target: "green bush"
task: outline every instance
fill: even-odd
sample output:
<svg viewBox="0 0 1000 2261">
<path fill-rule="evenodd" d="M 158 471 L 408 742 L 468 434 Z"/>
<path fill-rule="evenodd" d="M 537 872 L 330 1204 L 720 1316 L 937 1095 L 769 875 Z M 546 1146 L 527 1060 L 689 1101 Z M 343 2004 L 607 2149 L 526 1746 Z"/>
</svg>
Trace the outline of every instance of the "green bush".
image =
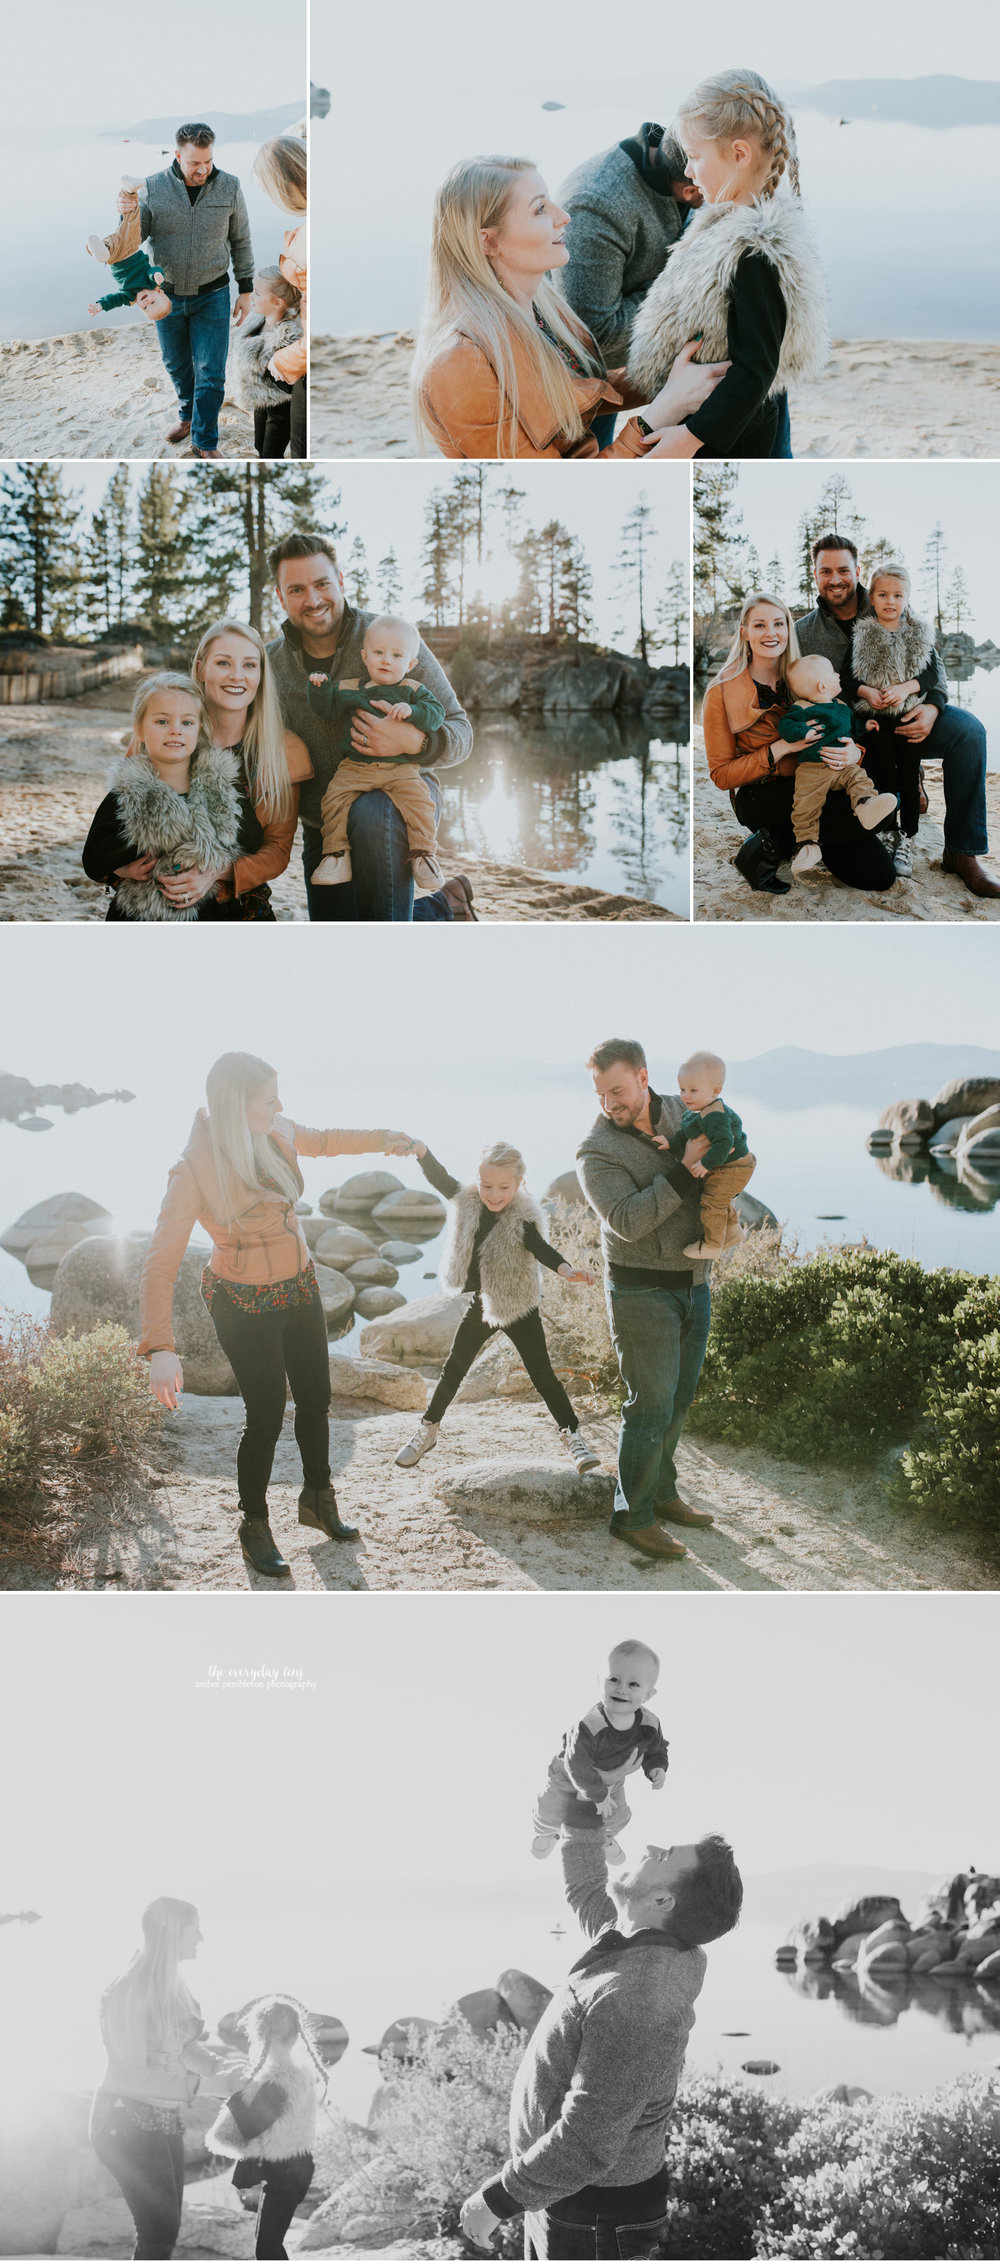
<svg viewBox="0 0 1000 2261">
<path fill-rule="evenodd" d="M 891 1495 L 899 1504 L 918 1507 L 954 1521 L 965 1520 L 997 1529 L 1000 1515 L 1000 1333 L 995 1332 L 980 1339 L 954 1343 L 948 1365 L 927 1389 L 921 1438 L 905 1450 L 892 1478 Z"/>
<path fill-rule="evenodd" d="M 84 1336 L 56 1336 L 45 1325 L 17 1318 L 0 1335 L 0 1507 L 22 1508 L 47 1487 L 79 1483 L 101 1463 L 124 1468 L 133 1463 L 159 1417 L 148 1387 L 148 1370 L 123 1328 L 105 1325 Z"/>
<path fill-rule="evenodd" d="M 756 2253 L 756 2236 L 762 2208 L 781 2193 L 783 2178 L 782 2152 L 799 2127 L 804 2107 L 767 2094 L 745 2082 L 726 2082 L 720 2076 L 692 2076 L 682 2085 L 668 2128 L 667 2160 L 670 2176 L 667 2231 L 662 2251 L 669 2256 L 726 2256 L 728 2261 L 739 2261 Z"/>
<path fill-rule="evenodd" d="M 908 2257 L 909 2261 L 954 2261 L 996 2254 L 1000 2248 L 1000 2098 L 988 2077 L 958 2080 L 928 2099 L 888 2096 L 860 2109 L 811 2106 L 786 2151 L 784 2190 L 763 2204 L 755 2253 L 782 2261 L 822 2261 L 828 2256 Z"/>
</svg>

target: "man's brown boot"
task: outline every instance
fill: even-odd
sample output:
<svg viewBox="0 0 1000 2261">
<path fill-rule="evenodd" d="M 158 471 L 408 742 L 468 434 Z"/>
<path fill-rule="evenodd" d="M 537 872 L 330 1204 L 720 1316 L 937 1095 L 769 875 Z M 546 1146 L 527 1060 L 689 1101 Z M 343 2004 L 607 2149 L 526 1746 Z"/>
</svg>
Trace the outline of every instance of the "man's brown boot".
<svg viewBox="0 0 1000 2261">
<path fill-rule="evenodd" d="M 696 1510 L 676 1497 L 671 1502 L 654 1507 L 654 1514 L 658 1520 L 693 1527 L 707 1527 L 714 1524 L 714 1516 L 708 1512 Z"/>
<path fill-rule="evenodd" d="M 191 428 L 191 422 L 180 420 L 165 436 L 168 444 L 178 444 L 189 435 Z"/>
<path fill-rule="evenodd" d="M 987 897 L 1000 897 L 1000 885 L 974 855 L 962 853 L 945 848 L 942 858 L 942 868 L 960 877 L 968 890 L 976 896 Z"/>
<path fill-rule="evenodd" d="M 680 1543 L 667 1535 L 656 1522 L 630 1530 L 626 1521 L 614 1531 L 613 1535 L 645 1554 L 662 1561 L 675 1561 L 685 1557 L 688 1550 Z"/>
</svg>

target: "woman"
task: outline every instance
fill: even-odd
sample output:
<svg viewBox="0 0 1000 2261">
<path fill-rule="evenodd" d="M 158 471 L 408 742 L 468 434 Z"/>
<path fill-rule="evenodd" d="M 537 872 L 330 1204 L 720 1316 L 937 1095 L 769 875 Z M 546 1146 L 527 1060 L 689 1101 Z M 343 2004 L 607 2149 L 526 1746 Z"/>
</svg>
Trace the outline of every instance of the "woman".
<svg viewBox="0 0 1000 2261">
<path fill-rule="evenodd" d="M 703 719 L 706 755 L 713 783 L 729 794 L 738 821 L 752 831 L 733 861 L 753 890 L 785 895 L 790 885 L 777 877 L 779 863 L 795 852 L 791 812 L 797 754 L 819 732 L 813 731 L 775 755 L 778 717 L 792 703 L 784 675 L 789 662 L 800 656 L 792 615 L 782 601 L 756 592 L 744 602 L 730 651 L 705 695 Z M 896 878 L 892 858 L 876 834 L 863 831 L 842 791 L 827 797 L 820 824 L 820 843 L 826 868 L 847 885 L 868 891 L 888 889 Z M 835 771 L 858 758 L 854 748 L 823 751 L 822 762 Z"/>
<path fill-rule="evenodd" d="M 285 2234 L 312 2181 L 314 2169 L 313 2147 L 318 2106 L 326 2094 L 326 2075 L 311 2034 L 307 2013 L 293 1997 L 274 1994 L 257 2001 L 244 2016 L 251 2050 L 247 2080 L 231 2095 L 205 2140 L 210 2151 L 236 2162 L 231 2180 L 239 2191 L 261 2186 L 254 2250 L 256 2261 L 286 2261 Z"/>
<path fill-rule="evenodd" d="M 179 1964 L 194 1958 L 201 1938 L 196 1907 L 184 1901 L 163 1897 L 152 1902 L 142 1916 L 143 1945 L 125 1972 L 109 1986 L 101 2000 L 101 2029 L 108 2056 L 107 2073 L 93 2100 L 90 2131 L 95 2152 L 118 2182 L 135 2223 L 134 2261 L 152 2261 L 172 2255 L 180 2226 L 184 2178 L 183 2108 L 197 2092 L 202 2074 L 220 2070 L 220 2056 L 202 2045 L 204 2028 L 198 2006 L 180 1973 Z"/>
<path fill-rule="evenodd" d="M 213 623 L 203 634 L 194 658 L 193 675 L 204 695 L 213 747 L 229 748 L 237 758 L 241 789 L 253 813 L 259 836 L 220 877 L 216 891 L 217 915 L 228 920 L 274 920 L 268 883 L 287 869 L 297 823 L 301 784 L 314 774 L 306 745 L 294 732 L 284 729 L 264 643 L 255 628 L 229 618 Z"/>
<path fill-rule="evenodd" d="M 291 386 L 291 423 L 289 455 L 293 458 L 305 458 L 307 450 L 307 229 L 307 154 L 305 144 L 292 135 L 279 136 L 263 144 L 253 165 L 253 175 L 271 199 L 287 213 L 296 216 L 295 226 L 285 231 L 284 248 L 278 263 L 283 274 L 300 295 L 299 314 L 302 324 L 302 338 L 274 355 L 268 365 L 270 376 Z"/>
<path fill-rule="evenodd" d="M 704 403 L 727 366 L 689 367 L 696 343 L 679 352 L 671 375 L 639 419 L 631 418 L 611 445 L 599 449 L 591 431 L 593 420 L 639 403 L 644 396 L 628 391 L 621 371 L 607 372 L 594 339 L 548 278 L 569 260 L 564 238 L 569 216 L 550 199 L 544 181 L 531 160 L 501 157 L 469 159 L 453 169 L 436 197 L 427 303 L 413 362 L 411 379 L 416 425 L 447 457 L 510 458 L 650 459 L 665 451 L 660 434 Z"/>
<path fill-rule="evenodd" d="M 140 1281 L 141 1354 L 150 1359 L 150 1390 L 167 1409 L 175 1409 L 184 1383 L 172 1332 L 172 1292 L 193 1226 L 200 1222 L 214 1244 L 202 1277 L 202 1293 L 244 1403 L 245 1422 L 236 1457 L 241 1518 L 238 1536 L 247 1565 L 265 1576 L 283 1576 L 289 1569 L 275 1546 L 268 1515 L 267 1489 L 289 1387 L 295 1404 L 295 1434 L 305 1478 L 298 1502 L 298 1522 L 340 1542 L 358 1538 L 358 1530 L 341 1522 L 330 1474 L 328 1420 L 330 1385 L 326 1324 L 316 1277 L 295 1208 L 304 1187 L 296 1156 L 409 1152 L 411 1142 L 405 1134 L 379 1130 L 312 1130 L 283 1116 L 276 1073 L 267 1063 L 249 1053 L 231 1052 L 216 1060 L 206 1080 L 207 1111 L 199 1110 L 183 1155 L 173 1167 Z"/>
</svg>

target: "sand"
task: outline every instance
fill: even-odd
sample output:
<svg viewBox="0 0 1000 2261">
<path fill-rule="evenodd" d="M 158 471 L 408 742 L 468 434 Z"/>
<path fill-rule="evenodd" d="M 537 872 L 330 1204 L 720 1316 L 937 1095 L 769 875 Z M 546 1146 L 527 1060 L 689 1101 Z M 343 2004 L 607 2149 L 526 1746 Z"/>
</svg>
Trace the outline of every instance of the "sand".
<svg viewBox="0 0 1000 2261">
<path fill-rule="evenodd" d="M 828 459 L 963 458 L 995 460 L 1000 454 L 1000 345 L 938 341 L 836 340 L 821 378 L 793 389 L 790 398 L 794 456 Z M 412 332 L 314 338 L 311 369 L 311 448 L 317 458 L 412 456 L 418 454 L 409 407 L 407 379 L 413 344 Z"/>
<path fill-rule="evenodd" d="M 940 762 L 927 762 L 924 773 L 929 803 L 928 813 L 920 819 L 912 879 L 900 879 L 886 892 L 867 893 L 844 886 L 821 867 L 793 883 L 787 897 L 753 893 L 730 861 L 747 835 L 733 814 L 727 794 L 712 785 L 707 773 L 702 730 L 696 729 L 694 747 L 694 915 L 696 920 L 841 921 L 1000 922 L 1000 898 L 975 898 L 957 876 L 942 870 L 944 804 Z M 1000 850 L 1000 774 L 991 772 L 986 781 L 989 833 Z M 1000 880 L 1000 851 L 981 859 L 996 879 Z M 791 877 L 786 864 L 779 874 L 786 881 Z"/>
<path fill-rule="evenodd" d="M 190 441 L 168 446 L 165 435 L 177 420 L 176 395 L 163 363 L 153 325 L 142 318 L 119 329 L 100 324 L 55 338 L 0 344 L 0 455 L 9 458 L 158 459 L 180 460 L 193 456 Z M 252 418 L 227 398 L 220 419 L 219 452 L 229 458 L 255 457 Z"/>
<path fill-rule="evenodd" d="M 104 793 L 107 768 L 118 751 L 138 677 L 118 679 L 72 700 L 0 707 L 0 920 L 104 920 L 107 906 L 106 890 L 85 878 L 79 858 L 91 819 Z M 460 864 L 473 880 L 476 910 L 483 922 L 673 919 L 671 911 L 630 896 L 606 893 L 528 868 L 473 859 Z M 272 905 L 280 921 L 306 921 L 307 913 L 298 841 L 286 872 L 272 884 Z"/>
</svg>

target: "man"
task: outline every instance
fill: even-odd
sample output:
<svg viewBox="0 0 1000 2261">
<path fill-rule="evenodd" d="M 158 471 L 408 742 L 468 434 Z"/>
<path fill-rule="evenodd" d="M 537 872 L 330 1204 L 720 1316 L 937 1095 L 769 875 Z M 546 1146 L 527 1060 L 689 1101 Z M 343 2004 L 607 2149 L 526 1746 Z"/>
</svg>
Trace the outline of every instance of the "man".
<svg viewBox="0 0 1000 2261">
<path fill-rule="evenodd" d="M 461 875 L 414 905 L 405 826 L 388 796 L 376 790 L 359 796 L 347 821 L 354 877 L 346 885 L 313 887 L 312 875 L 322 857 L 321 800 L 341 757 L 335 743 L 340 725 L 315 714 L 308 704 L 308 676 L 312 672 L 356 678 L 362 674 L 361 647 L 367 626 L 377 615 L 348 606 L 334 546 L 320 534 L 287 535 L 270 553 L 269 563 L 285 619 L 280 637 L 268 645 L 285 726 L 306 741 L 314 776 L 301 788 L 304 875 L 311 921 L 473 920 L 471 884 Z M 469 757 L 472 730 L 442 669 L 421 640 L 413 673 L 445 706 L 444 726 L 429 738 L 409 722 L 384 720 L 367 713 L 353 716 L 350 734 L 352 747 L 368 756 L 424 755 L 423 773 L 439 814 L 442 796 L 435 769 L 456 766 Z"/>
<path fill-rule="evenodd" d="M 662 270 L 683 229 L 690 208 L 701 204 L 701 191 L 685 175 L 686 158 L 682 149 L 661 126 L 647 122 L 631 137 L 585 161 L 572 172 L 559 191 L 558 201 L 571 215 L 566 240 L 570 258 L 558 277 L 559 287 L 601 347 L 609 367 L 620 366 L 626 359 L 634 320 L 648 288 Z"/>
<path fill-rule="evenodd" d="M 561 1838 L 565 1892 L 591 1945 L 556 1992 L 531 2036 L 515 2080 L 510 2111 L 511 2154 L 497 2178 L 465 2201 L 461 2228 L 484 2249 L 498 2221 L 524 2210 L 527 2261 L 579 2261 L 610 2254 L 653 2255 L 661 2249 L 669 2178 L 664 2156 L 670 2114 L 707 1962 L 703 1946 L 735 1928 L 744 1892 L 731 1848 L 718 1835 L 668 1849 L 648 1845 L 639 1861 L 608 1883 L 603 1837 L 590 1832 Z"/>
<path fill-rule="evenodd" d="M 1000 885 L 977 859 L 989 851 L 985 799 L 986 733 L 981 723 L 971 713 L 949 707 L 946 681 L 939 657 L 935 653 L 936 679 L 922 704 L 910 709 L 897 726 L 897 735 L 911 745 L 920 747 L 924 759 L 942 759 L 945 808 L 945 848 L 942 867 L 956 874 L 975 896 L 1000 897 Z M 819 604 L 796 623 L 799 646 L 804 655 L 820 654 L 830 660 L 839 673 L 849 661 L 854 621 L 871 613 L 867 591 L 859 580 L 858 551 L 853 541 L 834 532 L 820 535 L 812 544 L 813 572 Z"/>
<path fill-rule="evenodd" d="M 714 1518 L 679 1500 L 674 1455 L 701 1370 L 710 1327 L 710 1262 L 684 1257 L 685 1245 L 701 1237 L 698 1181 L 689 1168 L 707 1149 L 704 1137 L 689 1141 L 680 1162 L 654 1141 L 679 1129 L 684 1106 L 678 1096 L 660 1097 L 651 1089 L 643 1046 L 628 1039 L 599 1044 L 587 1063 L 602 1113 L 577 1153 L 579 1179 L 587 1200 L 601 1221 L 611 1333 L 625 1390 L 618 1447 L 618 1478 L 610 1528 L 613 1535 L 658 1560 L 679 1560 L 687 1550 L 660 1527 L 663 1522 L 704 1527 Z"/>
<path fill-rule="evenodd" d="M 162 356 L 177 393 L 178 421 L 166 436 L 175 445 L 190 435 L 193 455 L 206 459 L 218 458 L 218 419 L 224 396 L 230 325 L 229 269 L 232 264 L 238 294 L 231 318 L 238 327 L 248 312 L 253 283 L 253 256 L 246 205 L 238 179 L 214 166 L 214 129 L 203 123 L 189 123 L 178 128 L 173 165 L 149 178 L 139 211 L 144 239 L 149 241 L 152 264 L 164 272 L 163 288 L 172 301 L 171 311 L 156 324 Z"/>
</svg>

